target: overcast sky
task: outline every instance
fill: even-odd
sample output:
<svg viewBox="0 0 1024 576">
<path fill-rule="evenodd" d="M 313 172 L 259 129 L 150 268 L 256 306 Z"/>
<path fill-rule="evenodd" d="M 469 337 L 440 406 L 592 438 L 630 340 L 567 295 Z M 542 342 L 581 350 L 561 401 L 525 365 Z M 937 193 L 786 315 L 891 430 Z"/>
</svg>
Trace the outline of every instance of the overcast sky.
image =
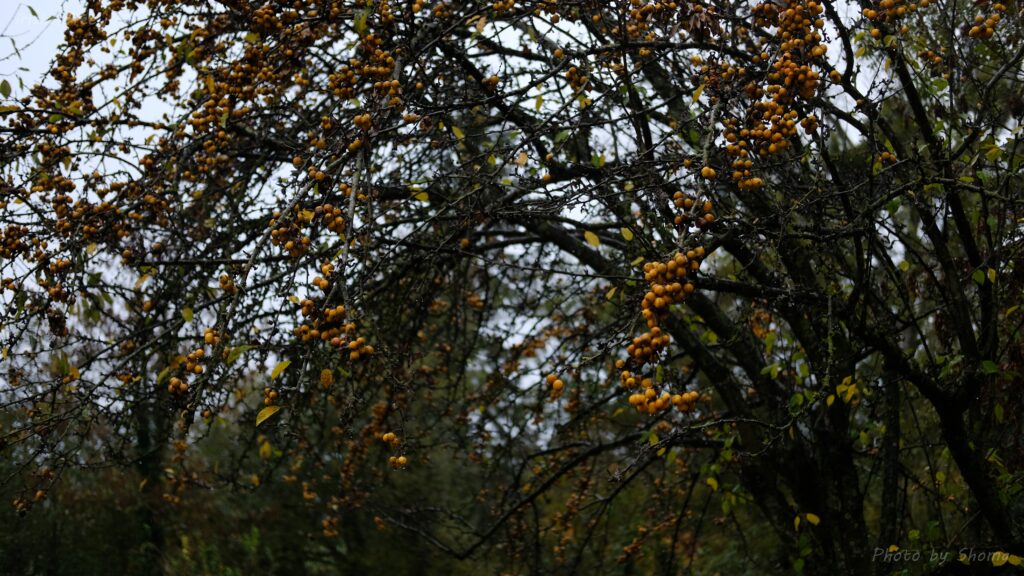
<svg viewBox="0 0 1024 576">
<path fill-rule="evenodd" d="M 49 63 L 63 39 L 64 21 L 67 12 L 79 13 L 82 4 L 80 0 L 0 0 L 0 79 L 7 79 L 13 88 L 12 96 L 19 97 L 26 93 L 19 87 L 18 76 L 28 86 L 39 81 L 46 71 Z M 14 48 L 15 44 L 20 54 L 20 59 Z M 33 16 L 30 6 L 37 15 Z"/>
</svg>

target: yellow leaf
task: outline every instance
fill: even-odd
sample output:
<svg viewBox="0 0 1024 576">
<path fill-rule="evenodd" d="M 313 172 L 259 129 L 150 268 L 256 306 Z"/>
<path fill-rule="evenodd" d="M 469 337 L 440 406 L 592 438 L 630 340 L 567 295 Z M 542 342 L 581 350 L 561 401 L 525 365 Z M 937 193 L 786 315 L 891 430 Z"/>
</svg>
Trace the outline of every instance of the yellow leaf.
<svg viewBox="0 0 1024 576">
<path fill-rule="evenodd" d="M 668 448 L 663 447 L 662 448 L 658 450 L 657 455 L 659 457 L 663 456 L 666 453 L 667 449 Z"/>
<path fill-rule="evenodd" d="M 291 363 L 291 360 L 286 360 L 277 364 L 272 371 L 271 376 L 272 380 L 276 379 L 282 372 L 288 368 Z"/>
<path fill-rule="evenodd" d="M 587 242 L 591 245 L 596 247 L 600 245 L 600 240 L 598 236 L 594 232 L 590 231 L 585 231 L 584 236 Z"/>
<path fill-rule="evenodd" d="M 644 262 L 645 258 L 643 256 L 639 256 L 631 262 L 631 266 L 638 266 Z"/>
<path fill-rule="evenodd" d="M 634 237 L 633 233 L 630 229 L 626 228 L 622 228 L 621 233 L 623 237 L 626 241 L 632 241 Z"/>
<path fill-rule="evenodd" d="M 854 395 L 857 391 L 857 387 L 855 384 L 848 387 L 845 394 L 843 399 L 845 403 L 849 403 Z"/>
<path fill-rule="evenodd" d="M 482 33 L 483 30 L 487 22 L 486 16 L 480 16 L 476 24 L 475 28 L 477 33 Z"/>
<path fill-rule="evenodd" d="M 1000 551 L 992 553 L 991 559 L 992 565 L 997 567 L 1002 566 L 1009 560 L 1009 555 L 1005 552 Z"/>
<path fill-rule="evenodd" d="M 456 138 L 460 140 L 464 139 L 465 135 L 463 131 L 458 127 L 453 125 L 451 129 Z"/>
<path fill-rule="evenodd" d="M 829 407 L 833 404 L 835 399 L 835 395 L 830 394 L 826 399 L 826 403 Z"/>
<path fill-rule="evenodd" d="M 300 300 L 297 296 L 293 295 L 288 295 L 288 300 L 294 304 L 299 304 Z"/>
<path fill-rule="evenodd" d="M 996 270 L 992 268 L 988 268 L 987 273 L 987 275 L 989 282 L 994 283 L 996 282 L 997 274 Z"/>
<path fill-rule="evenodd" d="M 257 414 L 256 421 L 256 426 L 258 426 L 278 412 L 281 408 L 281 406 L 266 406 Z"/>
<path fill-rule="evenodd" d="M 700 98 L 705 88 L 705 84 L 701 84 L 695 91 L 692 96 L 692 100 L 693 102 L 697 102 Z"/>
<path fill-rule="evenodd" d="M 148 274 L 143 274 L 143 275 L 139 277 L 135 284 L 135 289 L 139 289 L 148 279 L 149 278 Z"/>
<path fill-rule="evenodd" d="M 1014 566 L 1020 566 L 1024 564 L 1024 560 L 1019 556 L 1014 555 L 1010 554 L 1008 558 L 1009 563 Z"/>
<path fill-rule="evenodd" d="M 215 92 L 215 85 L 214 81 L 211 76 L 206 76 L 205 81 L 207 92 L 211 94 Z"/>
<path fill-rule="evenodd" d="M 186 307 L 181 310 L 181 314 L 183 318 L 186 322 L 191 322 L 194 316 L 193 311 L 190 307 Z"/>
<path fill-rule="evenodd" d="M 617 290 L 617 287 L 613 287 L 607 292 L 606 297 L 606 299 L 610 301 L 611 300 L 612 300 Z"/>
<path fill-rule="evenodd" d="M 812 513 L 807 513 L 805 516 L 807 521 L 811 524 L 815 526 L 819 525 L 821 519 L 816 515 Z"/>
<path fill-rule="evenodd" d="M 525 165 L 528 161 L 528 157 L 525 151 L 521 151 L 517 157 L 516 164 L 521 167 Z"/>
<path fill-rule="evenodd" d="M 96 252 L 97 248 L 97 244 L 95 243 L 90 243 L 86 248 L 86 250 L 87 254 L 91 255 Z"/>
<path fill-rule="evenodd" d="M 535 110 L 539 111 L 542 106 L 543 102 L 543 97 L 542 95 L 538 95 L 535 100 Z"/>
<path fill-rule="evenodd" d="M 719 487 L 719 484 L 716 478 L 712 477 L 708 477 L 705 482 L 713 491 L 717 491 Z"/>
<path fill-rule="evenodd" d="M 139 484 L 139 492 L 143 491 L 145 487 L 148 483 L 148 479 L 143 479 Z"/>
<path fill-rule="evenodd" d="M 306 209 L 302 209 L 299 213 L 299 219 L 304 222 L 311 222 L 314 216 L 314 211 Z"/>
<path fill-rule="evenodd" d="M 799 528 L 801 520 L 799 516 L 795 516 L 794 519 L 794 528 L 795 530 L 799 530 Z"/>
<path fill-rule="evenodd" d="M 429 200 L 429 194 L 426 192 L 420 192 L 416 194 L 415 193 L 414 198 L 417 200 L 423 202 L 428 202 Z"/>
</svg>

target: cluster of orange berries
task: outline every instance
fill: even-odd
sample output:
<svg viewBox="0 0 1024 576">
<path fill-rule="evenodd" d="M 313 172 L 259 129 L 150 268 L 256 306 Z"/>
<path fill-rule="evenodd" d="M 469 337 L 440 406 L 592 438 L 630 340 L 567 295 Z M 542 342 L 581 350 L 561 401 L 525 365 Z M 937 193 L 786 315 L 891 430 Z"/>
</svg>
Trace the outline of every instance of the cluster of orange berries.
<svg viewBox="0 0 1024 576">
<path fill-rule="evenodd" d="M 401 442 L 400 438 L 393 432 L 387 432 L 381 435 L 380 439 L 389 445 L 392 450 L 396 449 L 400 446 Z M 396 469 L 405 467 L 407 465 L 408 461 L 407 457 L 403 455 L 397 456 L 390 456 L 388 460 L 389 464 Z"/>
<path fill-rule="evenodd" d="M 584 92 L 589 82 L 589 77 L 581 72 L 576 66 L 572 66 L 565 72 L 565 76 L 574 90 L 577 92 Z"/>
<path fill-rule="evenodd" d="M 883 151 L 879 156 L 879 162 L 886 164 L 894 164 L 897 160 L 897 156 L 891 152 L 887 151 Z"/>
<path fill-rule="evenodd" d="M 353 118 L 353 122 L 359 130 L 368 131 L 372 128 L 372 121 L 371 116 L 368 112 L 363 114 L 357 115 Z"/>
<path fill-rule="evenodd" d="M 346 222 L 344 218 L 342 209 L 329 203 L 314 208 L 314 220 L 319 219 L 327 229 L 337 234 L 342 234 L 346 228 Z M 339 186 L 344 194 L 350 193 L 350 187 L 346 184 Z"/>
<path fill-rule="evenodd" d="M 350 361 L 357 361 L 362 357 L 374 354 L 376 349 L 371 345 L 367 344 L 365 337 L 348 338 L 356 331 L 356 324 L 352 322 L 344 323 L 346 311 L 344 306 L 340 305 L 327 309 L 320 315 L 316 315 L 317 305 L 312 299 L 304 299 L 299 302 L 303 316 L 308 317 L 315 316 L 310 324 L 303 323 L 292 332 L 304 342 L 322 341 L 327 342 L 334 348 L 348 351 L 348 357 Z"/>
<path fill-rule="evenodd" d="M 995 27 L 1002 18 L 1002 13 L 1006 11 L 1006 6 L 1000 3 L 996 3 L 992 5 L 993 13 L 987 17 L 980 15 L 975 16 L 974 26 L 968 32 L 968 37 L 979 39 L 989 39 L 994 35 Z"/>
<path fill-rule="evenodd" d="M 204 343 L 212 346 L 220 343 L 220 337 L 215 329 L 211 328 L 206 328 L 204 331 Z"/>
<path fill-rule="evenodd" d="M 926 8 L 930 5 L 930 0 L 920 0 L 917 2 L 909 2 L 905 0 L 880 0 L 877 4 L 877 8 L 866 8 L 862 10 L 863 16 L 872 21 L 880 23 L 887 22 L 894 22 L 919 8 Z M 872 37 L 877 39 L 882 36 L 880 28 L 872 28 L 871 33 Z M 905 33 L 909 31 L 909 26 L 903 25 L 898 28 L 899 33 Z"/>
<path fill-rule="evenodd" d="M 323 275 L 315 277 L 310 283 L 325 292 L 327 292 L 330 285 L 329 279 L 335 271 L 334 265 L 328 261 L 321 264 L 320 270 Z M 342 305 L 342 315 L 344 312 L 344 308 Z"/>
<path fill-rule="evenodd" d="M 304 254 L 308 249 L 311 243 L 311 239 L 302 233 L 297 223 L 280 223 L 281 215 L 281 211 L 275 211 L 268 225 L 274 229 L 271 232 L 271 240 L 272 244 L 282 247 L 292 258 L 297 258 Z"/>
<path fill-rule="evenodd" d="M 623 386 L 629 390 L 643 389 L 630 395 L 629 401 L 637 410 L 651 414 L 668 409 L 672 404 L 683 411 L 691 410 L 698 396 L 696 392 L 672 395 L 665 391 L 659 395 L 653 378 L 642 375 L 644 366 L 656 363 L 660 352 L 672 339 L 659 325 L 667 318 L 671 306 L 681 302 L 695 291 L 695 286 L 686 279 L 689 274 L 698 270 L 706 252 L 702 246 L 683 253 L 678 253 L 665 262 L 650 262 L 644 265 L 645 278 L 650 288 L 642 300 L 642 314 L 648 326 L 648 331 L 635 338 L 626 349 L 632 365 L 638 368 L 636 372 L 626 369 L 626 360 L 617 360 L 616 366 L 620 371 L 620 379 Z"/>
<path fill-rule="evenodd" d="M 187 393 L 189 387 L 187 383 L 181 379 L 176 377 L 172 377 L 169 381 L 167 389 L 169 393 L 178 395 L 182 395 Z"/>
<path fill-rule="evenodd" d="M 930 49 L 923 49 L 918 52 L 918 57 L 927 64 L 934 66 L 941 66 L 944 60 L 942 55 Z"/>
<path fill-rule="evenodd" d="M 25 240 L 29 235 L 29 229 L 21 225 L 13 224 L 5 227 L 0 235 L 0 257 L 13 260 L 14 258 L 28 253 L 30 249 L 29 245 Z"/>
<path fill-rule="evenodd" d="M 204 348 L 198 348 L 191 352 L 186 356 L 185 365 L 185 372 L 198 375 L 203 373 L 204 369 L 201 363 L 202 360 L 205 356 L 205 352 Z"/>
<path fill-rule="evenodd" d="M 321 523 L 322 525 L 322 534 L 326 537 L 331 538 L 339 535 L 338 528 L 339 518 L 331 516 L 323 519 Z"/>
<path fill-rule="evenodd" d="M 552 400 L 559 398 L 562 395 L 565 385 L 564 381 L 559 378 L 556 374 L 552 373 L 546 376 L 546 382 L 550 389 L 550 395 Z"/>
<path fill-rule="evenodd" d="M 269 387 L 265 387 L 263 390 L 263 403 L 265 406 L 269 406 L 273 405 L 279 396 L 279 393 L 275 390 Z"/>
<path fill-rule="evenodd" d="M 664 390 L 659 397 L 653 385 L 648 385 L 642 392 L 634 393 L 629 396 L 629 403 L 640 411 L 652 414 L 666 410 L 672 405 L 683 412 L 692 411 L 701 395 L 695 391 L 689 391 L 682 394 L 671 395 Z M 644 383 L 651 379 L 643 379 Z"/>
<path fill-rule="evenodd" d="M 713 212 L 713 203 L 708 200 L 705 201 L 698 206 L 694 198 L 677 191 L 673 197 L 673 202 L 676 207 L 684 209 L 681 213 L 676 215 L 674 222 L 676 226 L 683 227 L 695 223 L 700 227 L 704 228 L 715 222 L 716 218 Z M 709 170 L 713 173 L 713 169 L 706 167 L 702 171 L 705 175 Z M 703 247 L 699 250 L 703 255 Z"/>
<path fill-rule="evenodd" d="M 726 142 L 725 153 L 731 157 L 732 179 L 742 191 L 762 188 L 765 182 L 752 174 L 755 157 L 763 158 L 788 150 L 791 141 L 797 134 L 797 125 L 809 132 L 817 129 L 817 119 L 810 115 L 801 120 L 794 106 L 798 99 L 810 100 L 817 92 L 821 75 L 812 66 L 813 62 L 823 56 L 827 50 L 819 30 L 825 26 L 820 16 L 824 8 L 815 0 L 781 3 L 767 2 L 756 5 L 753 10 L 756 24 L 767 27 L 774 26 L 779 52 L 774 58 L 767 75 L 768 85 L 763 87 L 756 82 L 745 80 L 749 77 L 745 69 L 727 66 L 704 65 L 701 70 L 709 86 L 729 80 L 744 81 L 742 89 L 747 96 L 755 101 L 748 110 L 745 118 L 726 117 L 722 120 Z M 766 51 L 753 57 L 754 64 L 766 63 L 772 58 Z"/>
</svg>

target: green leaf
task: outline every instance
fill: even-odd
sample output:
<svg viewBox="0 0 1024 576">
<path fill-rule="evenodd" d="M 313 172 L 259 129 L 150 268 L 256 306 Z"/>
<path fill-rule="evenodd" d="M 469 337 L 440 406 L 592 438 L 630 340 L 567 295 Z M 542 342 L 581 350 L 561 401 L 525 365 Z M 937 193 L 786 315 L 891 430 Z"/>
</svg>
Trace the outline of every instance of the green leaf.
<svg viewBox="0 0 1024 576">
<path fill-rule="evenodd" d="M 186 307 L 181 310 L 182 316 L 186 322 L 191 322 L 194 316 L 193 311 L 190 307 Z"/>
<path fill-rule="evenodd" d="M 986 276 L 984 271 L 978 269 L 973 272 L 972 278 L 976 284 L 981 285 L 985 283 Z"/>
<path fill-rule="evenodd" d="M 996 374 L 999 370 L 999 366 L 994 362 L 990 360 L 986 360 L 981 363 L 980 367 L 982 372 L 986 374 Z"/>
<path fill-rule="evenodd" d="M 226 360 L 228 364 L 232 364 L 243 354 L 247 351 L 253 347 L 249 345 L 240 345 L 242 346 L 233 347 L 230 352 Z"/>
<path fill-rule="evenodd" d="M 10 97 L 11 91 L 11 87 L 9 82 L 5 79 L 6 80 L 0 81 L 0 95 L 6 98 Z"/>
<path fill-rule="evenodd" d="M 994 408 L 994 416 L 997 423 L 1002 423 L 1004 418 L 1004 407 L 1000 404 L 996 404 Z"/>
<path fill-rule="evenodd" d="M 271 380 L 275 379 L 290 366 L 291 362 L 290 360 L 284 360 L 286 361 L 279 362 L 274 368 L 271 373 Z"/>
<path fill-rule="evenodd" d="M 357 33 L 361 36 L 363 36 L 367 29 L 367 20 L 371 10 L 367 8 L 357 11 L 354 18 L 354 26 Z"/>
<path fill-rule="evenodd" d="M 259 426 L 265 421 L 281 410 L 281 406 L 267 406 L 262 409 L 257 415 L 256 420 L 256 426 Z"/>
</svg>

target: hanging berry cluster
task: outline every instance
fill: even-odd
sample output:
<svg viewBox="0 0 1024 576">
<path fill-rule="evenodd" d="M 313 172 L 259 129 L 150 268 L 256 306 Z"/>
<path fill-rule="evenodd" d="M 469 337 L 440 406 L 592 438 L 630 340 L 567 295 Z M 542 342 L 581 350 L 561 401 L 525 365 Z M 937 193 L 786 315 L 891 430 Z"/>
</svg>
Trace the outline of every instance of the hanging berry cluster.
<svg viewBox="0 0 1024 576">
<path fill-rule="evenodd" d="M 644 265 L 644 276 L 649 288 L 641 301 L 642 315 L 646 322 L 648 330 L 632 340 L 626 349 L 629 359 L 617 361 L 622 386 L 631 391 L 629 403 L 641 412 L 652 414 L 666 410 L 673 406 L 684 412 L 692 410 L 700 395 L 695 391 L 673 394 L 666 390 L 659 390 L 660 385 L 651 374 L 651 367 L 657 366 L 661 358 L 661 353 L 671 341 L 671 337 L 663 328 L 672 306 L 681 303 L 695 291 L 695 286 L 690 280 L 699 270 L 706 253 L 704 246 L 697 246 L 684 252 L 679 251 L 663 262 L 649 262 Z M 709 200 L 699 204 L 693 198 L 677 191 L 673 203 L 684 211 L 676 217 L 676 225 L 685 227 L 695 220 L 702 227 L 714 222 L 713 205 Z M 704 177 L 710 177 L 705 170 Z"/>
</svg>

